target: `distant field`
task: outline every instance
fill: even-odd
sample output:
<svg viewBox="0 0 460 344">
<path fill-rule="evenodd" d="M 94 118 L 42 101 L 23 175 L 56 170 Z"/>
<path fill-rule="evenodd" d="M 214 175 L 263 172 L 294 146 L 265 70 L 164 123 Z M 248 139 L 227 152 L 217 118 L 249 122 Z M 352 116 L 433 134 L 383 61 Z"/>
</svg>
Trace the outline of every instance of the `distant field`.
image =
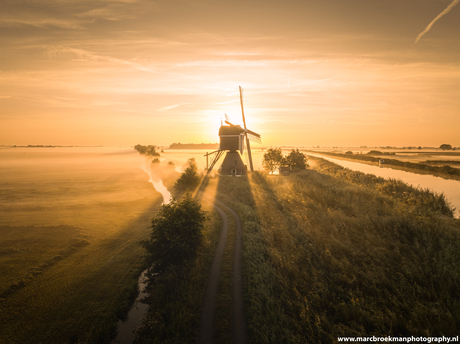
<svg viewBox="0 0 460 344">
<path fill-rule="evenodd" d="M 376 157 L 396 159 L 402 161 L 417 163 L 430 163 L 431 165 L 440 166 L 448 165 L 452 167 L 457 167 L 460 162 L 460 151 L 444 151 L 440 149 L 432 150 L 426 150 L 424 149 L 420 150 L 416 149 L 410 150 L 392 149 L 370 148 L 363 149 L 357 148 L 338 148 L 334 149 L 312 149 L 312 151 L 318 151 L 331 152 L 344 154 L 345 152 L 350 151 L 354 154 L 360 154 L 367 155 L 368 151 L 375 150 L 384 153 L 380 155 L 372 155 Z"/>
<path fill-rule="evenodd" d="M 132 149 L 84 148 L 18 148 L 0 150 L 0 296 L 0 343 L 35 343 L 106 342 L 114 331 L 117 318 L 129 308 L 129 299 L 135 295 L 137 278 L 141 268 L 143 251 L 138 242 L 148 234 L 150 221 L 162 199 L 149 182 L 149 177 L 140 167 L 143 159 Z"/>
<path fill-rule="evenodd" d="M 428 174 L 447 179 L 460 180 L 460 153 L 439 151 L 437 152 L 426 152 L 420 151 L 416 153 L 390 150 L 374 150 L 367 152 L 348 150 L 341 149 L 341 150 L 336 149 L 334 150 L 315 150 L 306 152 L 318 153 L 344 160 L 354 161 L 358 161 L 365 164 L 379 166 L 381 160 L 384 160 L 384 167 L 422 174 Z"/>
<path fill-rule="evenodd" d="M 429 163 L 436 166 L 443 166 L 447 165 L 453 167 L 458 167 L 458 164 L 460 164 L 460 152 L 454 151 L 455 152 L 450 151 L 426 152 L 406 152 L 395 152 L 395 159 L 403 161 L 418 163 Z"/>
</svg>

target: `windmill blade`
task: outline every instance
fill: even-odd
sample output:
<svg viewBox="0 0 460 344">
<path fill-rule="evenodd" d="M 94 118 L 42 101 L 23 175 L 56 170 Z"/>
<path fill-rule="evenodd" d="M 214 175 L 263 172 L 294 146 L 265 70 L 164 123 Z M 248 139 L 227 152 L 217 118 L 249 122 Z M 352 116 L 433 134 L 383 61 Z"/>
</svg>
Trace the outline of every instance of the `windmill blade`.
<svg viewBox="0 0 460 344">
<path fill-rule="evenodd" d="M 255 132 L 248 129 L 244 129 L 239 125 L 235 125 L 230 122 L 226 120 L 225 123 L 229 125 L 240 129 L 246 133 L 247 133 L 248 137 L 250 137 L 251 141 L 260 143 L 261 139 L 261 135 Z"/>
<path fill-rule="evenodd" d="M 245 130 L 239 125 L 235 125 L 226 120 L 225 123 L 231 126 L 238 128 L 243 132 L 245 132 L 245 136 L 247 136 L 248 137 L 250 141 L 257 143 L 261 143 L 261 135 L 250 130 L 249 129 Z"/>
<path fill-rule="evenodd" d="M 248 137 L 251 142 L 258 143 L 260 144 L 261 143 L 261 139 L 260 136 L 254 136 L 248 133 Z"/>
<path fill-rule="evenodd" d="M 248 134 L 249 135 L 259 138 L 261 137 L 261 135 L 255 132 L 248 129 L 246 131 Z"/>
<path fill-rule="evenodd" d="M 248 135 L 248 133 L 245 120 L 243 102 L 243 98 L 242 96 L 243 90 L 241 86 L 239 86 L 240 95 L 240 99 L 242 114 L 243 122 L 244 126 L 244 130 L 246 138 L 246 143 L 248 154 L 250 166 L 250 170 L 252 173 L 253 169 L 252 156 L 250 146 Z"/>
<path fill-rule="evenodd" d="M 247 130 L 247 133 L 250 141 L 257 143 L 261 143 L 261 135 L 250 130 Z"/>
</svg>

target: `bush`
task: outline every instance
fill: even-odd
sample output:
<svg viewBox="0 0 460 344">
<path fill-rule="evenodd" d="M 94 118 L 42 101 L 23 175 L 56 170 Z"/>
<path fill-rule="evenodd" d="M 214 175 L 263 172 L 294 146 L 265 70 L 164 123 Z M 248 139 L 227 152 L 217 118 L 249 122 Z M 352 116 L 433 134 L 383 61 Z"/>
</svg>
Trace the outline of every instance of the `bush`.
<svg viewBox="0 0 460 344">
<path fill-rule="evenodd" d="M 188 166 L 175 183 L 174 187 L 177 192 L 181 192 L 190 191 L 194 190 L 199 184 L 201 179 L 197 172 L 198 170 L 195 159 L 191 157 L 188 161 Z"/>
<path fill-rule="evenodd" d="M 380 151 L 374 150 L 372 150 L 366 154 L 371 155 L 382 155 L 384 154 Z"/>
<path fill-rule="evenodd" d="M 295 150 L 293 149 L 286 158 L 287 165 L 291 167 L 292 170 L 305 170 L 308 166 L 307 160 L 308 162 L 308 160 L 305 154 L 301 153 L 298 149 Z"/>
<path fill-rule="evenodd" d="M 283 157 L 281 148 L 269 148 L 265 154 L 264 153 L 262 164 L 265 170 L 267 170 L 271 173 L 273 173 L 278 167 L 282 165 L 283 161 Z"/>
<path fill-rule="evenodd" d="M 161 209 L 156 217 L 152 219 L 152 230 L 148 239 L 142 242 L 143 247 L 147 250 L 146 262 L 150 267 L 149 271 L 151 275 L 160 274 L 164 272 L 168 267 L 181 265 L 184 261 L 193 259 L 202 240 L 204 224 L 207 218 L 206 212 L 201 210 L 201 206 L 197 201 L 193 199 L 190 193 L 186 193 L 185 197 L 180 201 L 172 199 L 170 203 L 162 205 Z"/>
</svg>

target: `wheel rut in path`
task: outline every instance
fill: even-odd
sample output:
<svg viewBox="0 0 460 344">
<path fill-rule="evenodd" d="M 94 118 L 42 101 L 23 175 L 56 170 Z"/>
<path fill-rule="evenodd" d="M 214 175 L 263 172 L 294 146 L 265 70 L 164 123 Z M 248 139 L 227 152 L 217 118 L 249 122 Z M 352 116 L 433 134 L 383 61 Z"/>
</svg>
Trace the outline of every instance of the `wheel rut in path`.
<svg viewBox="0 0 460 344">
<path fill-rule="evenodd" d="M 244 311 L 243 290 L 242 265 L 242 251 L 243 245 L 241 220 L 235 211 L 216 199 L 210 199 L 203 196 L 205 200 L 211 203 L 221 216 L 223 221 L 221 234 L 219 240 L 211 270 L 204 301 L 200 326 L 199 339 L 199 344 L 207 344 L 212 343 L 214 326 L 214 319 L 219 275 L 228 233 L 229 220 L 227 215 L 223 209 L 231 213 L 234 218 L 236 223 L 234 255 L 233 260 L 232 291 L 232 335 L 233 343 L 243 344 L 247 343 L 246 320 Z"/>
</svg>

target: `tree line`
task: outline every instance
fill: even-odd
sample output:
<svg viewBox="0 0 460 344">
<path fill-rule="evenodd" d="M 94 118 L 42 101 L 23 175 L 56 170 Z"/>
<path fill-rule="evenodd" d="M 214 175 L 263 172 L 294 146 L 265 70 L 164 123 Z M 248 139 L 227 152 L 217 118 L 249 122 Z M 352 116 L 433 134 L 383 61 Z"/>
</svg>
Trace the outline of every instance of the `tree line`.
<svg viewBox="0 0 460 344">
<path fill-rule="evenodd" d="M 271 148 L 264 154 L 262 164 L 264 169 L 272 173 L 277 169 L 281 167 L 290 167 L 291 170 L 304 170 L 309 167 L 308 163 L 308 159 L 305 154 L 304 154 L 297 149 L 292 149 L 287 156 L 283 156 L 281 148 Z"/>
</svg>

